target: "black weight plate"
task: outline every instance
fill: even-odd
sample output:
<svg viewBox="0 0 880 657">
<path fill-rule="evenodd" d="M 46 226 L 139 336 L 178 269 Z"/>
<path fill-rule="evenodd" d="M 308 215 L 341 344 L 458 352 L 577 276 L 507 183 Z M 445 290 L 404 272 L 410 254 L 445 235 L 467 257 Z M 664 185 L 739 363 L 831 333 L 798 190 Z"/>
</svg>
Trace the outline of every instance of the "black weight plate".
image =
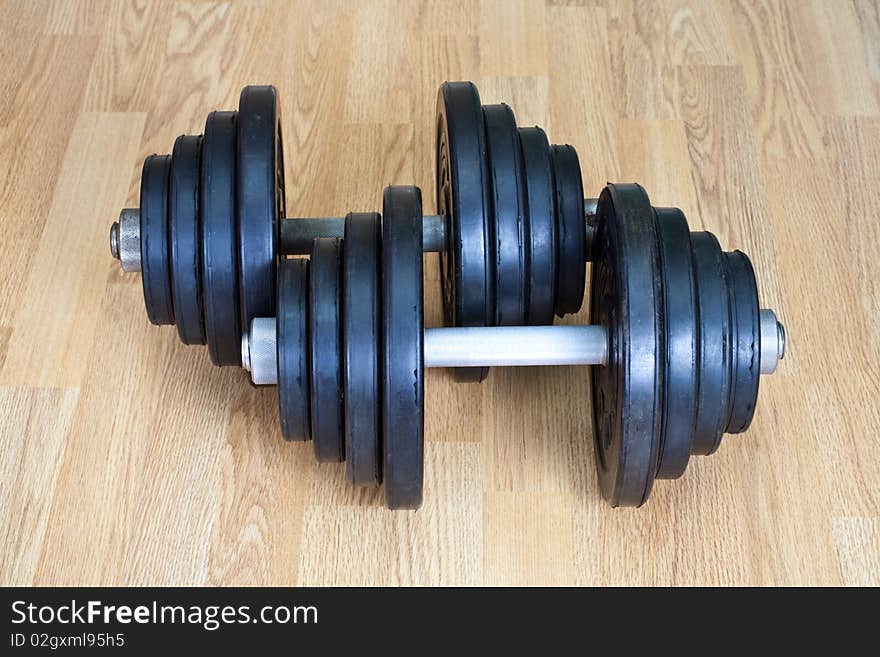
<svg viewBox="0 0 880 657">
<path fill-rule="evenodd" d="M 277 354 L 279 408 L 282 433 L 287 441 L 306 441 L 310 436 L 310 382 L 308 320 L 309 261 L 305 259 L 283 259 L 279 262 L 277 288 L 276 344 Z"/>
<path fill-rule="evenodd" d="M 728 267 L 731 315 L 735 329 L 734 334 L 732 360 L 730 417 L 725 429 L 727 433 L 740 433 L 747 429 L 752 419 L 756 405 L 760 375 L 760 350 L 759 305 L 755 275 L 750 261 L 746 255 L 739 251 L 725 253 Z"/>
<path fill-rule="evenodd" d="M 380 298 L 379 281 L 379 245 L 381 225 L 381 215 L 373 213 L 353 213 L 346 216 L 343 246 L 343 362 L 344 381 L 343 390 L 346 468 L 348 479 L 355 485 L 377 485 L 381 482 L 379 438 L 380 424 L 380 383 L 379 346 L 380 334 L 379 311 Z"/>
<path fill-rule="evenodd" d="M 484 105 L 483 111 L 492 194 L 493 225 L 495 265 L 494 269 L 495 289 L 495 324 L 501 326 L 522 326 L 526 319 L 526 298 L 528 282 L 526 267 L 526 248 L 525 187 L 522 178 L 522 160 L 514 114 L 507 105 Z"/>
<path fill-rule="evenodd" d="M 574 147 L 567 145 L 552 145 L 551 150 L 551 160 L 553 165 L 558 248 L 557 288 L 555 308 L 556 314 L 561 317 L 565 314 L 578 312 L 583 302 L 586 272 L 585 233 L 585 221 L 583 187 L 578 157 Z"/>
<path fill-rule="evenodd" d="M 169 190 L 169 229 L 172 293 L 176 324 L 179 337 L 184 344 L 204 344 L 205 340 L 202 295 L 199 202 L 199 183 L 201 160 L 202 137 L 182 135 L 175 142 L 171 160 Z"/>
<path fill-rule="evenodd" d="M 423 295 L 422 210 L 421 193 L 417 187 L 387 187 L 384 193 L 382 227 L 382 358 L 383 362 L 382 417 L 384 467 L 382 475 L 384 480 L 386 506 L 391 509 L 416 509 L 421 505 L 423 485 L 424 382 L 423 335 Z"/>
<path fill-rule="evenodd" d="M 318 238 L 313 241 L 310 265 L 310 329 L 311 351 L 311 432 L 315 456 L 319 462 L 339 462 L 344 460 L 342 388 L 343 383 L 342 366 L 342 327 L 340 314 L 341 240 L 337 238 Z"/>
<path fill-rule="evenodd" d="M 652 209 L 645 191 L 636 184 L 608 185 L 601 193 L 598 205 L 597 258 L 592 268 L 591 299 L 591 323 L 605 326 L 608 332 L 608 365 L 591 368 L 594 437 L 596 442 L 596 458 L 600 487 L 605 498 L 614 506 L 639 506 L 646 500 L 650 492 L 657 463 L 661 428 L 664 357 L 658 238 Z"/>
<path fill-rule="evenodd" d="M 436 175 L 437 212 L 445 217 L 448 248 L 440 253 L 441 277 L 445 322 L 449 326 L 487 326 L 493 324 L 495 310 L 491 218 L 490 182 L 486 153 L 485 132 L 479 95 L 475 86 L 469 82 L 446 82 L 440 87 L 437 103 Z M 488 375 L 488 368 L 457 368 L 454 374 L 459 381 L 481 381 Z"/>
<path fill-rule="evenodd" d="M 537 325 L 552 324 L 556 291 L 557 254 L 556 249 L 556 222 L 554 210 L 554 190 L 551 167 L 549 142 L 543 130 L 537 127 L 519 129 L 527 193 L 526 211 L 528 231 L 527 247 L 528 257 L 528 324 Z"/>
<path fill-rule="evenodd" d="M 248 327 L 253 317 L 269 317 L 275 314 L 276 250 L 279 223 L 284 217 L 283 161 L 279 112 L 277 106 L 275 88 L 270 86 L 247 86 L 241 91 L 237 128 L 238 136 L 237 147 L 236 192 L 242 326 Z"/>
<path fill-rule="evenodd" d="M 236 151 L 236 128 L 237 114 L 233 112 L 212 112 L 207 118 L 203 143 L 200 187 L 201 201 L 202 252 L 201 256 L 205 335 L 211 360 L 216 365 L 241 365 L 241 314 L 239 304 L 238 263 L 238 246 L 236 234 L 235 183 Z"/>
<path fill-rule="evenodd" d="M 699 308 L 699 376 L 697 412 L 692 453 L 702 455 L 710 454 L 718 448 L 728 413 L 728 402 L 730 390 L 730 346 L 731 332 L 728 294 L 723 255 L 715 235 L 708 232 L 694 232 L 691 237 L 693 246 L 696 285 Z"/>
<path fill-rule="evenodd" d="M 145 159 L 142 171 L 140 197 L 140 220 L 142 281 L 145 306 L 150 322 L 157 325 L 174 324 L 174 313 L 171 288 L 171 279 L 169 255 L 168 218 L 168 191 L 170 160 L 170 155 L 151 155 Z"/>
<path fill-rule="evenodd" d="M 692 249 L 688 224 L 682 212 L 676 208 L 655 208 L 659 241 L 661 269 L 661 287 L 663 291 L 663 318 L 665 353 L 665 378 L 663 392 L 662 432 L 657 477 L 669 479 L 680 477 L 684 473 L 689 459 L 696 412 L 698 351 L 697 308 Z"/>
</svg>

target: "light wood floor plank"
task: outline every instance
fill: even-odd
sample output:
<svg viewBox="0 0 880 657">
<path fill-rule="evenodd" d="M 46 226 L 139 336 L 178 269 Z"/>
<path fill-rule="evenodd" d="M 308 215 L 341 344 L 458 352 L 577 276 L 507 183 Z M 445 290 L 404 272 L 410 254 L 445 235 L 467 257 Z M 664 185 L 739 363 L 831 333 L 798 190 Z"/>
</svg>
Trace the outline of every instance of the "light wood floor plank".
<svg viewBox="0 0 880 657">
<path fill-rule="evenodd" d="M 71 418 L 77 399 L 76 389 L 22 388 L 1 387 L 0 392 L 0 445 L 4 455 L 0 465 L 0 508 L 4 509 L 0 523 L 0 580 L 6 585 L 31 585 L 34 580 L 59 470 L 63 460 Z"/>
<path fill-rule="evenodd" d="M 137 155 L 144 116 L 137 113 L 82 113 L 74 126 L 51 206 L 48 213 L 19 306 L 0 381 L 5 385 L 25 385 L 67 387 L 78 386 L 87 368 L 109 266 L 106 241 L 108 218 L 112 220 L 125 198 L 129 184 L 127 167 L 120 168 L 117 163 L 129 161 Z"/>
</svg>

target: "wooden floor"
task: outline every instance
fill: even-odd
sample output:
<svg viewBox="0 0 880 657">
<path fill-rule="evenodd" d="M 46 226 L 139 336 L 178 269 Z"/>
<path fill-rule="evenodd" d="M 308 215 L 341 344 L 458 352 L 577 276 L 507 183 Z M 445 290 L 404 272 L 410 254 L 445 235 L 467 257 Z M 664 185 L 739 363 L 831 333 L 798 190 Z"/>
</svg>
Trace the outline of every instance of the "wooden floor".
<svg viewBox="0 0 880 657">
<path fill-rule="evenodd" d="M 19 0 L 0 7 L 0 584 L 880 584 L 880 7 L 871 0 L 602 2 L 485 1 L 477 3 L 379 2 L 116 2 Z M 495 370 L 483 386 L 457 385 L 441 370 L 427 374 L 426 502 L 418 513 L 388 513 L 378 493 L 350 489 L 340 466 L 315 464 L 310 446 L 281 442 L 274 389 L 254 390 L 240 370 L 212 368 L 205 349 L 182 347 L 173 328 L 148 324 L 138 275 L 123 275 L 108 253 L 107 231 L 122 206 L 136 205 L 141 161 L 152 152 L 168 152 L 177 134 L 200 132 L 210 109 L 233 109 L 244 83 L 275 83 L 283 105 L 289 209 L 303 215 L 377 209 L 386 183 L 418 184 L 433 207 L 433 125 L 437 87 L 445 79 L 473 79 L 487 102 L 508 101 L 522 125 L 541 124 L 555 142 L 577 146 L 588 196 L 608 181 L 640 181 L 657 205 L 679 205 L 694 227 L 713 230 L 727 249 L 743 248 L 755 262 L 763 304 L 776 309 L 788 328 L 789 351 L 776 376 L 763 379 L 756 417 L 748 434 L 726 437 L 716 456 L 694 459 L 682 480 L 658 483 L 648 504 L 639 510 L 611 510 L 601 498 L 595 478 L 586 369 L 575 368 Z M 440 323 L 436 263 L 428 260 L 427 322 Z"/>
</svg>

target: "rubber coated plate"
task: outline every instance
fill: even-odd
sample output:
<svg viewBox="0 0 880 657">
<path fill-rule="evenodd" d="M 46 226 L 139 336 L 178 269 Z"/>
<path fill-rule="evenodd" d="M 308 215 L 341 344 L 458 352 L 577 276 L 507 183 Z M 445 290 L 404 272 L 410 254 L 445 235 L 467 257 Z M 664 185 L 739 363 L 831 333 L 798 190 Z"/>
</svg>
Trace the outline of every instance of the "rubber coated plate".
<svg viewBox="0 0 880 657">
<path fill-rule="evenodd" d="M 272 317 L 275 313 L 276 257 L 278 225 L 285 214 L 284 201 L 283 162 L 279 113 L 277 109 L 275 88 L 270 86 L 247 86 L 241 92 L 238 120 L 237 201 L 237 216 L 239 236 L 240 282 L 242 325 L 249 326 L 253 317 Z"/>
<path fill-rule="evenodd" d="M 202 161 L 200 187 L 202 215 L 202 275 L 205 335 L 211 360 L 216 365 L 241 365 L 241 313 L 239 303 L 238 264 L 238 248 L 235 223 L 235 177 L 236 125 L 237 116 L 235 112 L 213 112 L 208 116 L 202 148 Z"/>
<path fill-rule="evenodd" d="M 378 485 L 381 481 L 379 444 L 380 398 L 379 363 L 378 353 L 380 336 L 379 315 L 379 246 L 381 218 L 378 213 L 349 214 L 346 218 L 343 248 L 343 299 L 344 413 L 346 468 L 348 479 L 355 485 Z"/>
<path fill-rule="evenodd" d="M 199 218 L 199 178 L 202 136 L 179 136 L 175 142 L 171 160 L 169 190 L 169 229 L 172 294 L 177 330 L 183 344 L 205 344 L 204 334 L 201 273 L 201 254 Z"/>
<path fill-rule="evenodd" d="M 448 248 L 440 254 L 445 322 L 448 326 L 490 326 L 494 321 L 494 279 L 492 270 L 493 258 L 492 251 L 490 182 L 487 165 L 484 124 L 479 96 L 475 86 L 468 82 L 446 82 L 439 89 L 437 105 L 436 182 L 438 213 L 445 217 Z M 457 368 L 454 374 L 459 381 L 482 381 L 488 373 L 488 368 Z"/>
<path fill-rule="evenodd" d="M 582 181 L 577 153 L 571 145 L 555 145 L 550 148 L 554 175 L 558 245 L 557 289 L 555 311 L 558 316 L 579 312 L 584 296 L 586 263 L 585 244 L 585 219 Z"/>
<path fill-rule="evenodd" d="M 554 189 L 552 179 L 549 142 L 543 130 L 536 127 L 519 129 L 528 201 L 526 207 L 528 234 L 527 246 L 528 256 L 528 323 L 534 325 L 552 324 L 556 291 L 556 224 L 554 210 Z"/>
<path fill-rule="evenodd" d="M 760 346 L 759 307 L 756 281 L 751 263 L 746 255 L 739 251 L 724 254 L 728 265 L 730 303 L 734 329 L 731 379 L 732 383 L 730 410 L 730 417 L 725 430 L 730 433 L 737 433 L 745 431 L 751 422 L 756 405 L 760 375 Z"/>
<path fill-rule="evenodd" d="M 152 155 L 145 159 L 142 171 L 140 197 L 140 220 L 142 279 L 143 291 L 146 310 L 150 322 L 157 325 L 174 324 L 174 315 L 171 288 L 168 231 L 168 191 L 170 155 Z"/>
<path fill-rule="evenodd" d="M 344 460 L 342 388 L 342 342 L 340 308 L 341 239 L 321 237 L 313 241 L 310 264 L 310 329 L 311 351 L 311 426 L 313 445 L 316 459 L 320 462 L 338 462 Z"/>
<path fill-rule="evenodd" d="M 501 326 L 509 325 L 520 326 L 525 323 L 526 315 L 527 272 L 526 265 L 525 187 L 522 179 L 522 160 L 514 114 L 508 106 L 503 104 L 483 106 L 490 177 L 493 191 L 492 196 L 495 267 L 495 324 Z"/>
<path fill-rule="evenodd" d="M 723 256 L 716 237 L 709 232 L 694 232 L 692 237 L 700 322 L 700 343 L 698 400 L 693 449 L 693 453 L 703 455 L 712 453 L 718 448 L 728 413 L 728 401 L 730 389 L 730 320 L 728 295 Z"/>
<path fill-rule="evenodd" d="M 384 191 L 382 229 L 382 289 L 383 379 L 382 412 L 385 500 L 389 509 L 416 509 L 421 505 L 423 486 L 423 459 L 424 407 L 422 210 L 421 193 L 417 187 L 389 187 Z"/>
<path fill-rule="evenodd" d="M 309 261 L 305 259 L 283 259 L 279 263 L 277 288 L 278 292 L 276 326 L 279 407 L 282 432 L 285 439 L 291 441 L 304 441 L 310 437 L 310 405 L 308 311 Z"/>
<path fill-rule="evenodd" d="M 592 268 L 591 299 L 591 323 L 605 326 L 608 331 L 608 362 L 606 367 L 591 367 L 594 435 L 600 487 L 605 498 L 614 506 L 638 506 L 646 500 L 651 490 L 658 457 L 662 407 L 663 353 L 662 306 L 658 242 L 653 212 L 646 194 L 640 186 L 632 184 L 609 185 L 602 192 L 598 204 L 597 259 Z"/>
<path fill-rule="evenodd" d="M 657 478 L 678 478 L 684 473 L 689 459 L 696 411 L 697 381 L 697 312 L 692 251 L 689 228 L 682 212 L 674 208 L 655 208 L 662 272 L 661 285 L 663 292 L 663 318 L 665 353 L 665 379 L 663 391 L 663 420 Z"/>
</svg>

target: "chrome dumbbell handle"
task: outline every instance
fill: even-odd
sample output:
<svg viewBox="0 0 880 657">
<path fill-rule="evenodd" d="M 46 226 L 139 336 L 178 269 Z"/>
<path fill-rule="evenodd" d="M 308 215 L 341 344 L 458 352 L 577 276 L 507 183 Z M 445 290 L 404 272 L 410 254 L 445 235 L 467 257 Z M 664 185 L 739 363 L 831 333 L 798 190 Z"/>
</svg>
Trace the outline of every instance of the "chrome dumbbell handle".
<svg viewBox="0 0 880 657">
<path fill-rule="evenodd" d="M 424 363 L 426 368 L 483 366 L 602 365 L 607 361 L 607 335 L 603 326 L 582 326 L 562 325 L 558 326 L 523 326 L 448 328 L 429 328 L 424 331 Z M 244 334 L 242 340 L 242 364 L 251 374 L 252 381 L 258 385 L 272 385 L 277 383 L 276 318 L 254 318 L 250 331 Z"/>
<path fill-rule="evenodd" d="M 464 367 L 602 365 L 607 362 L 607 332 L 603 326 L 591 325 L 471 327 L 453 328 L 429 328 L 424 331 L 424 353 L 425 367 Z"/>
</svg>

